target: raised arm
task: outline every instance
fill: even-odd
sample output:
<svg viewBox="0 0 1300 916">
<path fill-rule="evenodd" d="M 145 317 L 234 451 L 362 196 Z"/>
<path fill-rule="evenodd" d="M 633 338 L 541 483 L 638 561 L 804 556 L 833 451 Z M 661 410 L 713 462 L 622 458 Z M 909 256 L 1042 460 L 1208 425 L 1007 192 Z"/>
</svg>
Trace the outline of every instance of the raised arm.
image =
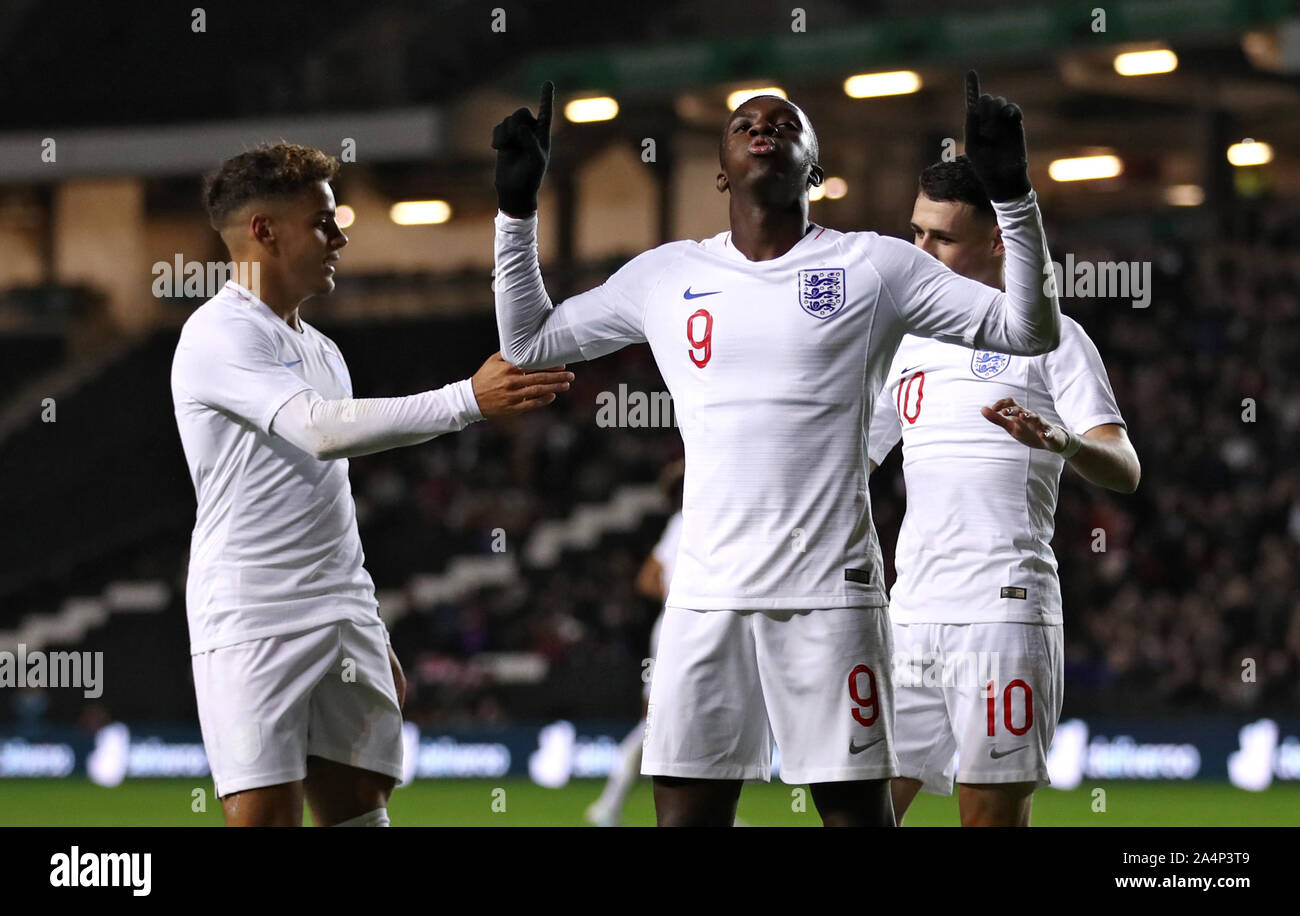
<svg viewBox="0 0 1300 916">
<path fill-rule="evenodd" d="M 1027 151 L 1021 109 L 1004 98 L 980 93 L 978 74 L 972 70 L 966 74 L 966 96 L 965 153 L 994 205 L 1006 252 L 1004 274 L 1006 299 L 995 304 L 982 320 L 976 342 L 977 347 L 1035 354 L 1055 349 L 1060 339 L 1060 312 L 1054 284 L 1044 282 L 1050 274 L 1050 259 L 1036 199 L 1028 175 Z"/>
<path fill-rule="evenodd" d="M 537 251 L 537 194 L 549 160 L 554 85 L 548 81 L 543 87 L 537 117 L 522 107 L 494 128 L 492 146 L 498 151 L 496 182 L 500 212 L 496 215 L 494 251 L 494 295 L 502 355 L 513 364 L 527 368 L 592 359 L 643 340 L 644 303 L 654 262 L 646 262 L 650 252 L 627 265 L 602 286 L 564 301 L 559 308 L 554 307 L 543 285 Z"/>
<path fill-rule="evenodd" d="M 993 203 L 1005 248 L 1005 293 L 952 273 L 935 259 L 905 243 L 880 239 L 877 267 L 906 332 L 976 348 L 1023 355 L 1038 355 L 1056 348 L 1060 339 L 1060 309 L 1050 268 L 1051 263 L 1036 197 L 1029 181 L 1021 109 L 1002 98 L 979 93 L 978 76 L 971 70 L 967 75 L 966 155 Z"/>
</svg>

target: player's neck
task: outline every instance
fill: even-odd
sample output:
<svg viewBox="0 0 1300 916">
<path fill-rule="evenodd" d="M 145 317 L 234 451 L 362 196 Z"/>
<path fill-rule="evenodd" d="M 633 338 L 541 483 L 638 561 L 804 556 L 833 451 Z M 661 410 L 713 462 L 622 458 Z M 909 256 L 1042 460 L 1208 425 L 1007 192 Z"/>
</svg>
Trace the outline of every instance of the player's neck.
<svg viewBox="0 0 1300 916">
<path fill-rule="evenodd" d="M 811 227 L 807 217 L 806 198 L 796 201 L 788 207 L 778 209 L 733 194 L 729 204 L 732 245 L 750 261 L 765 261 L 780 257 L 793 248 L 807 233 Z"/>
<path fill-rule="evenodd" d="M 264 277 L 259 298 L 279 316 L 294 331 L 301 332 L 302 328 L 299 319 L 299 307 L 305 298 L 296 295 L 280 288 L 273 278 Z"/>
</svg>

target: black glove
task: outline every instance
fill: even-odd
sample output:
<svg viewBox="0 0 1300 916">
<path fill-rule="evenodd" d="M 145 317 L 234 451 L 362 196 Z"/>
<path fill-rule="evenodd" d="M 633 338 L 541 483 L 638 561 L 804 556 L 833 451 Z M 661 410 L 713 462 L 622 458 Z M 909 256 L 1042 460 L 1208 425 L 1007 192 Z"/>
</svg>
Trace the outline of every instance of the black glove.
<svg viewBox="0 0 1300 916">
<path fill-rule="evenodd" d="M 492 147 L 498 151 L 495 178 L 499 209 L 513 217 L 527 217 L 537 210 L 537 194 L 549 160 L 550 144 L 550 129 L 554 91 L 553 83 L 548 81 L 543 84 L 537 118 L 533 117 L 527 108 L 520 108 L 493 129 Z"/>
<path fill-rule="evenodd" d="M 992 201 L 1004 201 L 1022 197 L 1031 190 L 1027 169 L 1027 157 L 1022 113 L 1019 107 L 1003 98 L 980 93 L 978 74 L 972 70 L 966 73 L 966 97 L 965 154 Z"/>
</svg>

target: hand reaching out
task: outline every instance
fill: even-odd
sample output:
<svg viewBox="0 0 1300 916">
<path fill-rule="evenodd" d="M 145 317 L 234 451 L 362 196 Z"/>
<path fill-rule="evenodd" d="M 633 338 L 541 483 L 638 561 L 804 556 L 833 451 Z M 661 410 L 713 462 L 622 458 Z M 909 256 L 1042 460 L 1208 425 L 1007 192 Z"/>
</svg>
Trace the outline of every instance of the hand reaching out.
<svg viewBox="0 0 1300 916">
<path fill-rule="evenodd" d="M 488 419 L 505 417 L 523 413 L 551 403 L 559 392 L 568 390 L 574 378 L 574 373 L 565 371 L 563 366 L 529 372 L 520 369 L 505 361 L 498 352 L 491 355 L 472 378 L 472 387 L 481 413 Z"/>
</svg>

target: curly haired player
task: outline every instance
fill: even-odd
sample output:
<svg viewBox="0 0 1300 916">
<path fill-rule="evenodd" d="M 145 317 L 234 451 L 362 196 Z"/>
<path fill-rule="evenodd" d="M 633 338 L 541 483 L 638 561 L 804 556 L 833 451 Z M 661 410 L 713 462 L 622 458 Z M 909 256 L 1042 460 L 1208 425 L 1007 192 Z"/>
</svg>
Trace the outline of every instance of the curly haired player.
<svg viewBox="0 0 1300 916">
<path fill-rule="evenodd" d="M 304 794 L 317 825 L 387 826 L 387 800 L 402 768 L 401 710 L 406 683 L 378 612 L 373 582 L 364 568 L 347 458 L 420 443 L 482 419 L 508 416 L 546 405 L 574 376 L 560 370 L 525 373 L 493 354 L 471 378 L 407 397 L 355 400 L 347 364 L 335 343 L 299 316 L 300 305 L 313 296 L 328 294 L 347 237 L 337 224 L 331 186 L 339 163 L 318 150 L 284 143 L 256 148 L 227 160 L 205 183 L 205 204 L 213 224 L 245 277 L 257 277 L 256 290 L 231 281 L 185 321 L 170 375 L 175 415 L 198 503 L 187 582 L 187 610 L 198 709 L 207 756 L 228 825 L 301 825 Z"/>
</svg>

